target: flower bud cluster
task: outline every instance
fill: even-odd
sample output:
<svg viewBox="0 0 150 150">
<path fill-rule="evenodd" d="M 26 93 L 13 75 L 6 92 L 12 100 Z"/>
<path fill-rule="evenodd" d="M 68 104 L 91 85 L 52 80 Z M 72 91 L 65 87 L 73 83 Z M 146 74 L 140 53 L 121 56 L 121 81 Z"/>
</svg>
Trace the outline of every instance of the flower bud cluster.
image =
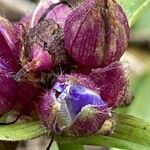
<svg viewBox="0 0 150 150">
<path fill-rule="evenodd" d="M 128 88 L 128 81 L 125 74 L 125 70 L 123 66 L 119 61 L 127 46 L 129 38 L 129 30 L 128 21 L 124 12 L 120 5 L 115 0 L 85 0 L 75 7 L 70 7 L 63 3 L 53 4 L 51 0 L 46 0 L 41 2 L 35 11 L 31 16 L 25 17 L 18 22 L 14 24 L 3 18 L 0 18 L 0 94 L 0 114 L 1 116 L 12 109 L 19 111 L 26 115 L 31 115 L 33 111 L 38 109 L 37 114 L 45 127 L 54 133 L 59 134 L 63 133 L 75 136 L 83 136 L 97 133 L 101 128 L 105 121 L 111 117 L 112 110 L 124 103 L 124 101 L 131 98 Z M 63 72 L 57 75 L 60 68 Z"/>
</svg>

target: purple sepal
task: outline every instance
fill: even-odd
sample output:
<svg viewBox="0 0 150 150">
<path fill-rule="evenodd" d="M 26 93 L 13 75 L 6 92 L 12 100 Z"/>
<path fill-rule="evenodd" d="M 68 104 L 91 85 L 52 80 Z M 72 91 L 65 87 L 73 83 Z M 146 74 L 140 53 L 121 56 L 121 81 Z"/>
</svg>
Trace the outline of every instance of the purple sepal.
<svg viewBox="0 0 150 150">
<path fill-rule="evenodd" d="M 126 76 L 125 69 L 122 64 L 118 62 L 115 62 L 111 64 L 104 68 L 93 69 L 93 70 L 90 75 L 91 79 L 94 81 L 95 85 L 96 86 L 100 88 L 100 91 L 102 99 L 106 101 L 104 102 L 107 102 L 108 106 L 113 108 L 116 107 L 117 107 L 123 103 L 125 99 L 131 98 L 128 93 L 129 93 L 128 88 L 128 80 Z"/>
<path fill-rule="evenodd" d="M 40 105 L 39 103 L 40 108 L 39 109 L 39 113 L 40 119 L 46 128 L 50 130 L 54 130 L 53 129 L 55 126 L 55 122 L 57 111 L 58 113 L 59 106 L 56 100 L 55 93 L 54 94 L 53 90 L 49 90 L 51 91 L 46 91 L 43 95 L 40 101 Z"/>
<path fill-rule="evenodd" d="M 16 52 L 16 48 L 12 40 L 10 35 L 6 30 L 4 27 L 0 26 L 0 56 L 2 57 L 9 62 L 10 65 L 12 70 L 15 71 L 16 71 L 20 68 L 18 60 L 16 60 L 17 56 Z"/>
<path fill-rule="evenodd" d="M 15 61 L 16 59 L 16 63 L 19 64 L 19 52 L 21 48 L 22 41 L 21 40 L 22 38 L 20 34 L 18 34 L 18 29 L 17 29 L 15 24 L 13 24 L 6 19 L 0 16 L 0 23 L 1 33 L 4 37 L 10 49 L 9 52 L 11 51 L 11 56 L 12 54 Z M 10 55 L 9 53 L 8 57 Z M 16 66 L 19 67 L 19 66 L 20 65 Z M 7 51 L 6 53 L 8 53 Z"/>
<path fill-rule="evenodd" d="M 67 128 L 63 131 L 68 135 L 81 137 L 82 136 L 86 136 L 95 134 L 99 131 L 106 120 L 110 117 L 110 113 L 108 109 L 102 109 L 99 107 L 98 106 L 96 107 L 88 105 L 88 106 L 83 107 L 80 112 L 76 117 L 72 124 Z"/>
<path fill-rule="evenodd" d="M 36 108 L 35 110 L 35 105 L 37 105 L 39 98 L 40 95 L 41 97 L 41 88 L 28 81 L 29 82 L 23 82 L 19 83 L 18 95 L 16 99 L 16 103 L 15 108 L 18 112 L 20 112 L 25 115 L 31 116 L 34 111 L 35 113 Z"/>
</svg>

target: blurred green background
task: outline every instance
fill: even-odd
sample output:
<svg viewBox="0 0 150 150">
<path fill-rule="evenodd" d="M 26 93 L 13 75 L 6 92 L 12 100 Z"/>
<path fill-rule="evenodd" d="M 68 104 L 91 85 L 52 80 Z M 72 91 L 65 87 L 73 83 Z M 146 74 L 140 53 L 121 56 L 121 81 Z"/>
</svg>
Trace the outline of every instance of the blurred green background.
<svg viewBox="0 0 150 150">
<path fill-rule="evenodd" d="M 150 4 L 144 11 L 138 19 L 137 21 L 131 29 L 131 33 L 129 46 L 128 47 L 127 52 L 124 56 L 124 60 L 129 60 L 130 63 L 129 63 L 131 70 L 129 77 L 130 77 L 130 84 L 135 98 L 134 99 L 130 106 L 118 109 L 118 112 L 127 114 L 132 115 L 134 116 L 150 122 Z M 116 148 L 111 148 L 111 150 L 119 150 Z"/>
</svg>

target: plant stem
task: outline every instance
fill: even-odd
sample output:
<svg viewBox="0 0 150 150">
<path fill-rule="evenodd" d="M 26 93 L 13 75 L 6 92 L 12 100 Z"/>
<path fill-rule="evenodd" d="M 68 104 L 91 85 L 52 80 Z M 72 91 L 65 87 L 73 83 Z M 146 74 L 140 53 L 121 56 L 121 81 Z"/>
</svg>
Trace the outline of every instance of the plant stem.
<svg viewBox="0 0 150 150">
<path fill-rule="evenodd" d="M 77 143 L 73 144 L 75 143 L 60 143 L 59 145 L 58 143 L 59 150 L 84 150 L 83 145 L 78 145 Z"/>
</svg>

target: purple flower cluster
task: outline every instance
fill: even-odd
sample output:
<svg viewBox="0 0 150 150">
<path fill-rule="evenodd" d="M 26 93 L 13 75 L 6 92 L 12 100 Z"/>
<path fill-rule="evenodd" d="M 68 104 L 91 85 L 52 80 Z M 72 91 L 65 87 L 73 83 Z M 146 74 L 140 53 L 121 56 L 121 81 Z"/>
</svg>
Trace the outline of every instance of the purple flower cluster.
<svg viewBox="0 0 150 150">
<path fill-rule="evenodd" d="M 125 69 L 119 61 L 127 46 L 129 37 L 129 30 L 128 21 L 120 5 L 113 0 L 85 0 L 76 7 L 70 7 L 64 3 L 55 4 L 50 0 L 40 2 L 33 14 L 27 17 L 23 17 L 19 22 L 13 24 L 1 17 L 0 20 L 0 91 L 0 114 L 1 116 L 12 109 L 16 109 L 24 114 L 29 115 L 38 108 L 37 113 L 45 128 L 57 134 L 64 133 L 75 136 L 91 135 L 97 133 L 101 128 L 105 121 L 111 117 L 112 110 L 121 105 L 127 100 L 131 98 L 128 88 L 128 81 L 125 74 Z M 63 73 L 56 75 L 60 67 Z"/>
</svg>

